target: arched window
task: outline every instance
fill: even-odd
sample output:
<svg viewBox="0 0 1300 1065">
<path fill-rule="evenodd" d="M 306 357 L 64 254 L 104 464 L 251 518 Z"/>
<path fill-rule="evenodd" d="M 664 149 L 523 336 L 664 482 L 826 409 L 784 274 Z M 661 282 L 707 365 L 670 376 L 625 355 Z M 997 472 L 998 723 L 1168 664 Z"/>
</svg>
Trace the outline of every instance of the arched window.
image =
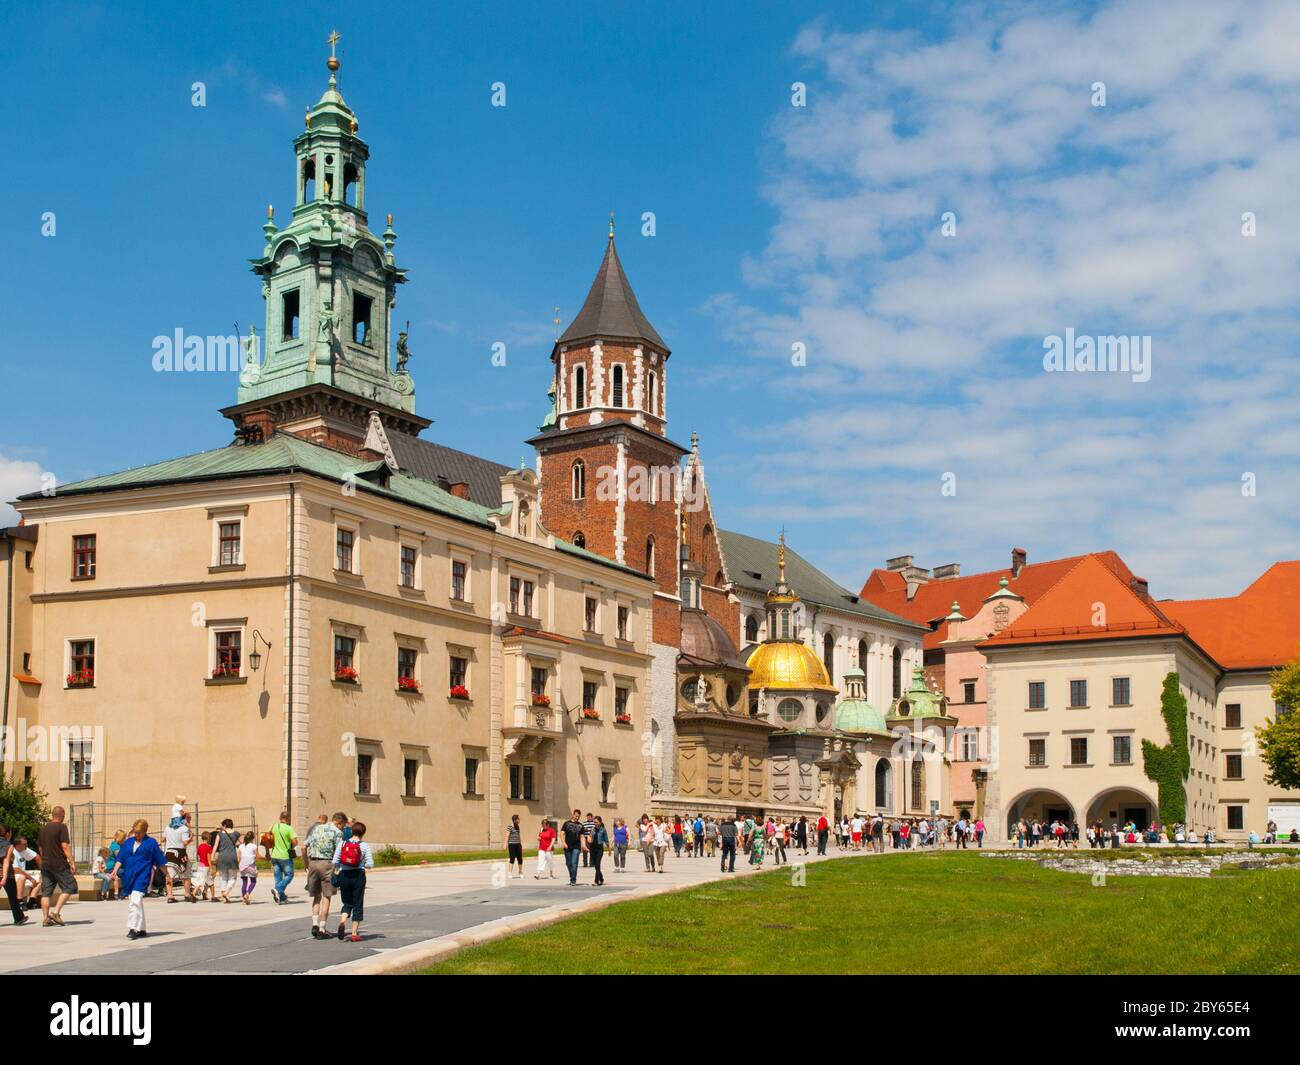
<svg viewBox="0 0 1300 1065">
<path fill-rule="evenodd" d="M 358 177 L 358 168 L 350 161 L 345 164 L 343 172 L 344 192 L 344 202 L 350 205 L 356 205 L 355 194 Z"/>
<path fill-rule="evenodd" d="M 573 534 L 572 542 L 575 546 L 583 548 L 586 546 L 585 535 L 582 531 L 578 531 Z"/>
<path fill-rule="evenodd" d="M 902 653 L 901 648 L 895 647 L 893 651 L 892 672 L 892 682 L 893 698 L 896 699 L 900 697 L 902 693 Z"/>
<path fill-rule="evenodd" d="M 715 573 L 714 582 L 714 587 L 721 588 L 725 586 L 725 574 L 720 570 Z"/>
<path fill-rule="evenodd" d="M 529 535 L 530 508 L 527 502 L 521 502 L 519 506 L 517 526 L 517 530 L 520 535 L 525 536 Z"/>
<path fill-rule="evenodd" d="M 574 383 L 572 403 L 570 409 L 579 409 L 587 406 L 586 377 L 585 365 L 577 365 L 574 370 L 573 379 Z"/>
<path fill-rule="evenodd" d="M 834 638 L 831 633 L 827 633 L 824 637 L 823 644 L 823 661 L 829 677 L 834 681 L 835 676 L 834 653 Z"/>
<path fill-rule="evenodd" d="M 624 406 L 624 367 L 620 364 L 615 364 L 612 369 L 612 385 L 611 406 L 620 408 Z"/>
<path fill-rule="evenodd" d="M 816 719 L 819 724 L 823 723 L 829 715 L 831 708 L 829 702 L 819 702 L 816 707 Z"/>
<path fill-rule="evenodd" d="M 888 810 L 892 805 L 891 783 L 892 771 L 890 763 L 883 758 L 877 761 L 875 772 L 875 804 L 878 809 Z"/>
<path fill-rule="evenodd" d="M 780 702 L 778 706 L 778 714 L 782 720 L 789 724 L 796 722 L 800 717 L 802 710 L 802 704 L 796 699 L 785 699 Z"/>
<path fill-rule="evenodd" d="M 758 642 L 759 638 L 759 625 L 757 617 L 751 615 L 746 618 L 745 625 L 745 640 L 747 644 L 753 644 Z"/>
<path fill-rule="evenodd" d="M 655 541 L 653 536 L 649 536 L 646 541 L 645 552 L 645 572 L 648 576 L 653 578 L 655 575 Z"/>
<path fill-rule="evenodd" d="M 924 801 L 924 763 L 920 754 L 913 756 L 911 764 L 911 808 L 916 809 L 922 809 Z"/>
<path fill-rule="evenodd" d="M 315 185 L 316 169 L 314 157 L 304 161 L 302 168 L 302 202 L 311 202 L 315 197 Z"/>
<path fill-rule="evenodd" d="M 788 608 L 783 608 L 780 612 L 780 639 L 790 639 L 790 612 Z"/>
<path fill-rule="evenodd" d="M 857 652 L 857 665 L 859 669 L 866 673 L 868 668 L 868 643 L 864 640 L 859 640 Z"/>
<path fill-rule="evenodd" d="M 651 370 L 648 375 L 648 394 L 645 409 L 652 414 L 657 414 L 657 375 L 655 371 Z"/>
<path fill-rule="evenodd" d="M 572 499 L 579 500 L 585 498 L 585 462 L 581 459 L 576 459 L 571 466 L 572 486 Z"/>
</svg>

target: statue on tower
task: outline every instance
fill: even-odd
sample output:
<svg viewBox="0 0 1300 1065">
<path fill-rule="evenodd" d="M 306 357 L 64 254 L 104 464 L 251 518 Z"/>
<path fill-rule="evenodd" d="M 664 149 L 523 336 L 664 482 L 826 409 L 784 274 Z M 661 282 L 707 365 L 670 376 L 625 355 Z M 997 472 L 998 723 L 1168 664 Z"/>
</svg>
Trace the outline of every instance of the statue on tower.
<svg viewBox="0 0 1300 1065">
<path fill-rule="evenodd" d="M 257 383 L 261 375 L 261 367 L 258 361 L 258 341 L 255 324 L 251 324 L 249 336 L 243 339 L 244 358 L 240 373 L 239 382 L 242 387 L 248 387 Z"/>
<path fill-rule="evenodd" d="M 407 342 L 409 334 L 409 320 L 407 320 L 404 329 L 399 332 L 396 348 L 397 352 L 396 372 L 400 374 L 406 373 L 406 367 L 411 355 Z"/>
<path fill-rule="evenodd" d="M 322 303 L 318 320 L 317 335 L 318 344 L 324 344 L 327 364 L 331 359 L 334 350 L 335 328 L 339 320 L 334 311 L 331 293 L 327 288 L 322 295 Z M 313 369 L 317 362 L 314 348 L 311 361 Z"/>
</svg>

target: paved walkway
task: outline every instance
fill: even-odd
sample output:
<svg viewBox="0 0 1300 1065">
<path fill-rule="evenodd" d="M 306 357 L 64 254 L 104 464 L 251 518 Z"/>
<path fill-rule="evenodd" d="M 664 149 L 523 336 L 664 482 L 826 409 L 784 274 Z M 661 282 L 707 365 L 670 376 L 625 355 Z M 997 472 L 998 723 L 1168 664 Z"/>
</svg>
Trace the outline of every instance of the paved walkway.
<svg viewBox="0 0 1300 1065">
<path fill-rule="evenodd" d="M 290 902 L 280 907 L 269 900 L 270 875 L 261 876 L 254 904 L 168 903 L 155 898 L 145 901 L 148 938 L 134 942 L 126 940 L 126 902 L 68 902 L 63 912 L 64 928 L 41 928 L 38 912 L 23 928 L 9 926 L 7 914 L 0 914 L 0 971 L 51 974 L 163 973 L 299 973 L 384 971 L 421 959 L 440 946 L 449 951 L 461 945 L 619 901 L 724 878 L 715 858 L 669 858 L 664 874 L 646 872 L 640 852 L 629 852 L 627 873 L 614 872 L 608 856 L 603 864 L 607 885 L 595 888 L 590 868 L 579 869 L 579 886 L 570 888 L 561 859 L 554 880 L 534 880 L 535 859 L 527 860 L 525 879 L 505 879 L 505 863 L 499 860 L 376 870 L 368 878 L 362 943 L 314 940 L 310 935 L 310 907 L 301 870 L 287 892 Z M 743 853 L 736 864 L 736 877 L 774 869 L 770 858 L 762 867 L 749 867 Z M 870 852 L 839 852 L 832 846 L 826 858 L 864 856 Z M 795 853 L 794 861 L 820 862 L 814 853 L 803 859 Z M 336 896 L 329 926 L 334 930 L 338 901 Z"/>
</svg>

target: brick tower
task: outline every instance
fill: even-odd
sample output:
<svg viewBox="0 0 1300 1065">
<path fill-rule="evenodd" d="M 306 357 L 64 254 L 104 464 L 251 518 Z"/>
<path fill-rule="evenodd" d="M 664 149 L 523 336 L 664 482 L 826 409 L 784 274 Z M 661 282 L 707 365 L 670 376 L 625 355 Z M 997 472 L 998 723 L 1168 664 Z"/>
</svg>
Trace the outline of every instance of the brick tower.
<svg viewBox="0 0 1300 1065">
<path fill-rule="evenodd" d="M 675 648 L 680 642 L 679 555 L 680 460 L 687 450 L 666 437 L 667 364 L 671 351 L 640 309 L 617 254 L 612 221 L 604 256 L 581 311 L 557 340 L 552 351 L 554 410 L 531 442 L 537 449 L 542 521 L 551 532 L 655 578 L 658 588 L 654 605 L 653 644 Z"/>
</svg>

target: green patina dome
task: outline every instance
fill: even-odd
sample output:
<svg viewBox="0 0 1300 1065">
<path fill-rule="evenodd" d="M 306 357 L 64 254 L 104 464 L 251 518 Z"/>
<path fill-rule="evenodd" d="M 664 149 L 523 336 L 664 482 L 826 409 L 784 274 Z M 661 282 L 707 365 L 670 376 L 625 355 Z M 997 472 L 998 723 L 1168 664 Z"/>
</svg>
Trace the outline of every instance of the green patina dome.
<svg viewBox="0 0 1300 1065">
<path fill-rule="evenodd" d="M 942 696 L 929 689 L 926 684 L 923 667 L 917 665 L 914 669 L 910 687 L 894 704 L 889 716 L 894 719 L 905 718 L 917 718 L 945 716 L 945 710 Z"/>
<path fill-rule="evenodd" d="M 838 703 L 835 710 L 834 725 L 837 730 L 854 733 L 881 732 L 887 731 L 883 715 L 866 699 L 854 694 L 850 694 Z M 851 693 L 861 691 L 857 685 L 849 682 L 866 679 L 861 669 L 850 669 L 843 675 Z"/>
</svg>

